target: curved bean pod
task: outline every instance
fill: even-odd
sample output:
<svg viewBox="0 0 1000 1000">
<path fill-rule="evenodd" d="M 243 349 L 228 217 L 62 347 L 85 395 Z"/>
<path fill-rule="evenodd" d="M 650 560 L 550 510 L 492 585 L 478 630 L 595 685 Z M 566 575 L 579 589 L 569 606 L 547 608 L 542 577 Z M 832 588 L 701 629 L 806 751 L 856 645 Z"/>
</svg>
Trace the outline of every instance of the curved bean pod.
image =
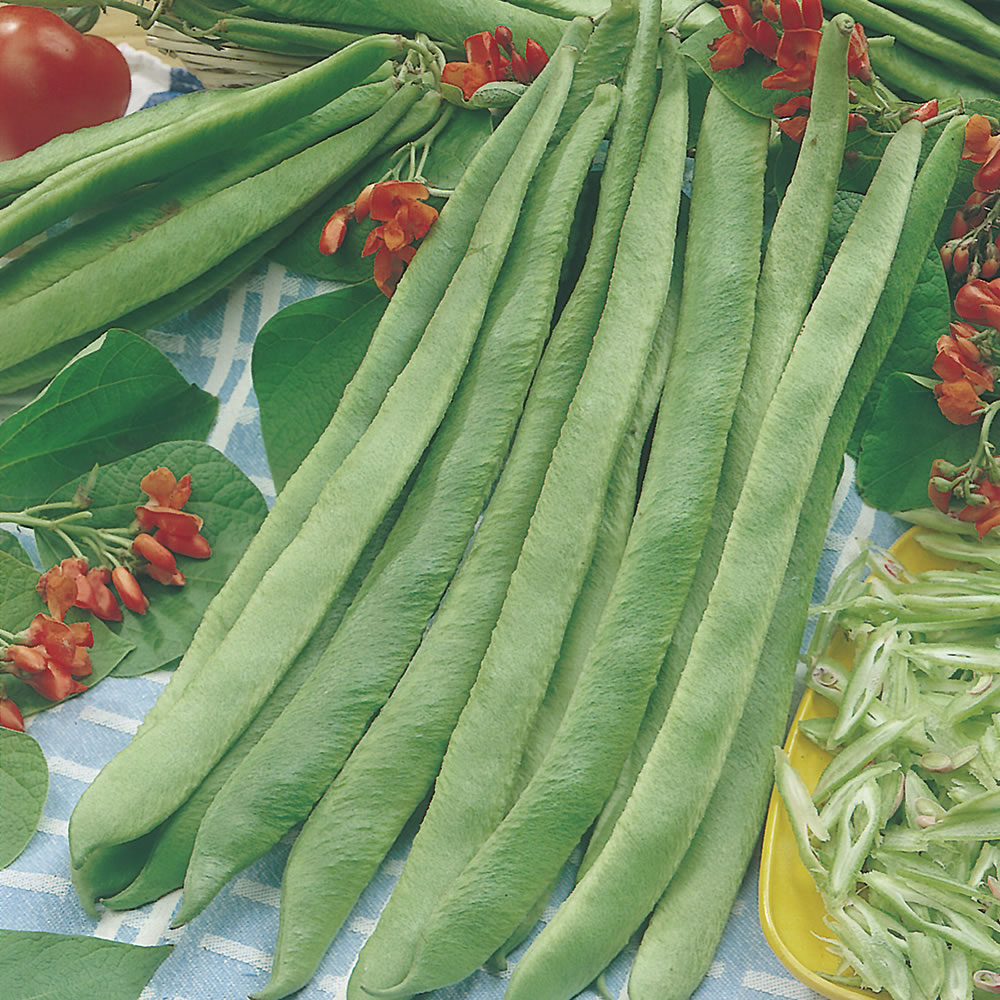
<svg viewBox="0 0 1000 1000">
<path fill-rule="evenodd" d="M 507 451 L 544 341 L 544 324 L 483 328 L 449 410 L 435 435 L 402 514 L 321 661 L 274 724 L 218 792 L 200 826 L 185 881 L 183 904 L 174 921 L 180 925 L 195 916 L 229 878 L 260 856 L 307 814 L 329 785 L 403 673 L 463 553 Z M 564 79 L 555 78 L 512 159 L 484 207 L 474 241 L 456 276 L 468 305 L 463 321 L 479 325 L 496 273 L 482 287 L 483 307 L 468 298 L 484 252 L 475 245 L 482 232 L 493 234 L 501 254 L 507 254 L 500 234 L 512 232 L 527 186 L 544 151 L 571 78 L 571 65 Z M 460 289 L 453 282 L 439 312 L 445 311 Z M 429 326 L 425 338 L 434 330 L 437 318 Z"/>
<path fill-rule="evenodd" d="M 688 847 L 713 790 L 745 701 L 784 573 L 803 502 L 833 408 L 886 280 L 909 201 L 923 132 L 920 122 L 907 122 L 891 140 L 859 212 L 812 307 L 766 415 L 733 521 L 707 608 L 663 726 L 613 834 L 592 867 L 516 966 L 508 987 L 508 1000 L 567 1000 L 600 973 L 652 909 Z M 727 682 L 723 688 L 716 683 L 721 671 Z"/>
</svg>

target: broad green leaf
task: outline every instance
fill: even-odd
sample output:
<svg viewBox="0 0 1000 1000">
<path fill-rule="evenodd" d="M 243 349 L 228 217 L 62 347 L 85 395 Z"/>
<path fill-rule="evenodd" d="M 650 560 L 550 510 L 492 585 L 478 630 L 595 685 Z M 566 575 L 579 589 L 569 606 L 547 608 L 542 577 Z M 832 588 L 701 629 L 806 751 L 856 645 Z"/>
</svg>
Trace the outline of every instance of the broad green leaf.
<svg viewBox="0 0 1000 1000">
<path fill-rule="evenodd" d="M 4 530 L 0 530 L 0 552 L 3 552 L 28 566 L 32 565 L 31 558 L 27 551 L 18 539 L 12 532 Z"/>
<path fill-rule="evenodd" d="M 862 437 L 872 422 L 877 402 L 887 379 L 894 372 L 931 376 L 937 338 L 946 333 L 952 317 L 950 293 L 947 278 L 936 247 L 932 246 L 922 266 L 915 286 L 895 338 L 863 404 L 847 449 L 848 453 L 856 458 Z M 905 432 L 900 443 L 904 445 L 910 436 Z"/>
<path fill-rule="evenodd" d="M 366 236 L 377 223 L 371 220 L 349 224 L 345 241 L 334 255 L 324 256 L 318 249 L 319 234 L 325 222 L 338 207 L 352 202 L 367 184 L 387 179 L 394 159 L 390 153 L 371 162 L 341 185 L 301 227 L 270 254 L 271 258 L 293 271 L 318 278 L 345 283 L 356 283 L 371 278 L 373 257 L 360 257 Z M 423 173 L 433 186 L 444 189 L 453 188 L 471 160 L 492 130 L 491 116 L 481 111 L 470 111 L 453 108 L 450 120 L 433 141 Z M 431 204 L 440 209 L 443 203 L 441 199 L 432 199 Z"/>
<path fill-rule="evenodd" d="M 126 526 L 134 519 L 134 508 L 146 499 L 138 484 L 144 475 L 158 466 L 168 466 L 178 477 L 189 472 L 192 477 L 192 496 L 185 509 L 204 517 L 203 533 L 212 545 L 212 556 L 204 561 L 178 555 L 177 562 L 187 581 L 183 587 L 165 586 L 141 576 L 142 587 L 151 604 L 144 616 L 125 611 L 123 623 L 110 623 L 112 630 L 134 647 L 114 671 L 117 676 L 130 676 L 174 665 L 186 649 L 207 605 L 229 575 L 266 514 L 266 504 L 259 491 L 238 467 L 210 445 L 195 441 L 164 442 L 99 469 L 91 494 L 92 519 L 88 523 L 96 527 Z M 53 565 L 70 552 L 54 533 L 41 530 L 35 532 L 43 565 Z M 72 480 L 55 493 L 52 499 L 72 498 L 78 480 Z"/>
<path fill-rule="evenodd" d="M 793 94 L 785 90 L 765 89 L 762 85 L 763 79 L 779 70 L 776 64 L 748 49 L 744 65 L 730 69 L 713 70 L 708 62 L 713 53 L 708 45 L 728 30 L 718 15 L 681 43 L 681 50 L 699 66 L 705 74 L 729 99 L 749 113 L 764 118 L 772 118 L 774 103 L 789 99 Z"/>
<path fill-rule="evenodd" d="M 44 609 L 36 589 L 40 571 L 23 558 L 27 553 L 10 548 L 10 543 L 5 541 L 0 546 L 0 627 L 14 633 L 27 626 L 34 615 Z M 13 538 L 8 532 L 2 532 L 8 537 Z"/>
<path fill-rule="evenodd" d="M 285 306 L 263 326 L 255 341 L 252 358 L 253 385 L 259 404 L 263 440 L 275 486 L 279 491 L 327 425 L 346 386 L 362 360 L 388 301 L 371 280 Z"/>
<path fill-rule="evenodd" d="M 875 508 L 893 513 L 928 506 L 927 485 L 933 460 L 940 458 L 960 465 L 973 454 L 978 441 L 979 425 L 963 426 L 952 424 L 940 413 L 931 390 L 918 384 L 906 375 L 898 372 L 887 377 L 872 420 L 861 441 L 856 476 L 858 491 L 864 501 Z M 993 437 L 995 445 L 1000 435 L 999 428 Z"/>
<path fill-rule="evenodd" d="M 35 931 L 0 930 L 0 981 L 3 985 L 3 1000 L 81 1000 L 87 998 L 106 1000 L 136 1000 L 157 969 L 170 953 L 173 945 L 146 947 L 81 935 L 66 935 Z"/>
<path fill-rule="evenodd" d="M 42 500 L 71 476 L 80 475 L 96 463 L 105 464 L 160 441 L 204 437 L 214 420 L 217 404 L 215 398 L 185 380 L 165 355 L 142 338 L 126 330 L 111 330 L 60 372 L 35 400 L 0 423 L 0 509 L 15 510 Z"/>
<path fill-rule="evenodd" d="M 105 623 L 91 615 L 73 610 L 65 616 L 67 621 L 89 621 L 94 635 L 94 645 L 89 651 L 92 668 L 91 674 L 77 679 L 89 689 L 110 674 L 135 646 L 132 642 L 114 633 Z M 60 702 L 53 702 L 43 697 L 25 683 L 13 677 L 7 677 L 3 682 L 8 696 L 14 700 L 25 717 L 45 710 Z M 35 611 L 44 610 L 40 605 Z"/>
<path fill-rule="evenodd" d="M 0 852 L 0 868 L 5 868 L 20 855 L 32 837 L 41 816 L 48 790 L 48 771 L 43 752 L 37 742 L 26 733 L 0 728 Z M 0 981 L 4 981 L 1 971 Z"/>
</svg>

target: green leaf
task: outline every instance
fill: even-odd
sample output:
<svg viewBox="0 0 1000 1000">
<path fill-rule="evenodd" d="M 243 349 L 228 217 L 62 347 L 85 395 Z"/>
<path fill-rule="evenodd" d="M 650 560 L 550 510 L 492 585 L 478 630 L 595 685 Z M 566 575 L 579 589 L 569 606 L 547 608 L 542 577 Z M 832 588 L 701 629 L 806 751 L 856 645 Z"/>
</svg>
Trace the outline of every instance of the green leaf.
<svg viewBox="0 0 1000 1000">
<path fill-rule="evenodd" d="M 29 561 L 25 561 L 23 548 L 20 552 L 9 549 L 10 543 L 5 541 L 0 547 L 0 626 L 14 632 L 26 627 L 37 612 L 44 610 L 36 588 L 40 572 Z M 7 531 L 1 534 L 14 538 Z"/>
<path fill-rule="evenodd" d="M 122 623 L 110 623 L 110 628 L 134 647 L 115 669 L 115 676 L 131 676 L 174 665 L 186 649 L 208 603 L 228 577 L 266 514 L 266 504 L 260 493 L 243 472 L 218 451 L 201 441 L 163 442 L 100 469 L 90 494 L 92 519 L 87 523 L 95 527 L 127 526 L 134 519 L 134 508 L 146 499 L 138 486 L 142 477 L 157 466 L 168 466 L 178 477 L 189 472 L 192 478 L 192 496 L 185 509 L 205 518 L 202 532 L 212 545 L 212 556 L 204 561 L 178 555 L 177 562 L 187 581 L 183 587 L 165 586 L 143 577 L 142 586 L 151 604 L 145 616 L 126 612 Z M 53 565 L 70 553 L 63 542 L 50 531 L 38 530 L 36 534 L 42 565 Z M 58 490 L 52 499 L 71 499 L 77 484 L 75 479 Z"/>
<path fill-rule="evenodd" d="M 9 531 L 3 530 L 0 533 L 0 552 L 3 552 L 28 566 L 32 566 L 31 558 L 27 551 L 15 535 Z"/>
<path fill-rule="evenodd" d="M 350 284 L 364 281 L 372 276 L 372 257 L 360 257 L 366 236 L 377 223 L 372 220 L 349 224 L 345 241 L 335 254 L 324 256 L 318 249 L 319 234 L 328 218 L 338 207 L 352 202 L 367 184 L 386 179 L 393 164 L 394 154 L 388 154 L 371 162 L 341 185 L 300 228 L 271 253 L 272 258 L 292 271 L 327 280 Z M 454 187 L 472 158 L 492 131 L 492 118 L 488 113 L 453 108 L 451 118 L 433 141 L 423 173 L 434 187 L 446 189 Z M 442 199 L 431 199 L 430 203 L 441 209 Z"/>
<path fill-rule="evenodd" d="M 32 837 L 41 816 L 48 789 L 48 771 L 43 752 L 37 742 L 26 733 L 0 728 L 0 800 L 3 804 L 0 814 L 0 868 L 5 868 L 20 855 Z M 5 979 L 0 971 L 0 982 Z"/>
<path fill-rule="evenodd" d="M 875 508 L 893 513 L 928 506 L 927 485 L 933 460 L 940 458 L 960 465 L 974 453 L 978 441 L 979 425 L 961 426 L 953 424 L 941 414 L 931 391 L 915 382 L 906 375 L 896 372 L 887 378 L 875 409 L 873 418 L 861 441 L 856 474 L 858 492 L 864 501 Z M 995 445 L 1000 434 L 998 430 L 993 436 Z"/>
<path fill-rule="evenodd" d="M 89 997 L 104 1000 L 135 1000 L 172 949 L 171 945 L 145 947 L 81 935 L 66 935 L 35 931 L 0 930 L 0 980 L 3 984 L 3 1000 L 64 1000 Z"/>
<path fill-rule="evenodd" d="M 893 372 L 931 376 L 937 338 L 947 332 L 952 317 L 950 292 L 947 278 L 937 249 L 932 245 L 922 266 L 895 338 L 862 406 L 847 449 L 848 454 L 856 457 L 863 436 L 873 420 L 877 402 L 887 380 Z M 900 444 L 905 446 L 910 434 L 904 430 Z M 891 433 L 891 428 L 885 428 L 886 433 Z"/>
<path fill-rule="evenodd" d="M 94 637 L 94 645 L 89 651 L 92 668 L 91 674 L 77 679 L 89 689 L 113 671 L 135 646 L 132 642 L 116 634 L 103 622 L 88 614 L 72 611 L 66 615 L 66 621 L 89 621 Z M 13 699 L 24 717 L 32 715 L 61 703 L 48 700 L 22 681 L 10 676 L 3 681 L 7 696 Z"/>
<path fill-rule="evenodd" d="M 218 400 L 186 381 L 162 352 L 137 335 L 125 330 L 111 330 L 60 372 L 35 400 L 0 423 L 0 507 L 16 509 L 44 499 L 70 476 L 80 475 L 96 463 L 105 464 L 163 440 L 205 437 L 214 419 Z"/>
<path fill-rule="evenodd" d="M 747 50 L 744 65 L 730 69 L 713 70 L 708 62 L 713 54 L 709 46 L 713 40 L 728 31 L 719 15 L 682 42 L 681 51 L 694 61 L 717 87 L 734 103 L 749 113 L 764 118 L 772 118 L 775 102 L 788 100 L 793 95 L 790 91 L 766 89 L 761 85 L 764 78 L 778 71 L 778 67 L 755 52 Z"/>
<path fill-rule="evenodd" d="M 327 425 L 347 385 L 362 360 L 388 301 L 371 280 L 294 303 L 277 312 L 262 328 L 255 341 L 252 358 L 253 388 L 258 399 L 264 444 L 276 488 L 280 490 Z"/>
</svg>

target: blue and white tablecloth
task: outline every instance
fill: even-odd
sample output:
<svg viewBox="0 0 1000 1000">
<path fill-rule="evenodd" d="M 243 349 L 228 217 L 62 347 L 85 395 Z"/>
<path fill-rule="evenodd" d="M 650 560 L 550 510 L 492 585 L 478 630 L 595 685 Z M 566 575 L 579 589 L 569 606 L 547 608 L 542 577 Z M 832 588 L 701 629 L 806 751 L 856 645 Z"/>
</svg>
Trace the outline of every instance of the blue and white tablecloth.
<svg viewBox="0 0 1000 1000">
<path fill-rule="evenodd" d="M 140 909 L 127 912 L 104 911 L 96 922 L 88 917 L 78 902 L 68 875 L 67 823 L 77 798 L 103 765 L 126 744 L 170 676 L 162 671 L 131 679 L 107 679 L 86 695 L 28 719 L 28 729 L 44 750 L 52 776 L 41 826 L 22 856 L 0 873 L 0 927 L 83 934 L 143 945 L 175 944 L 139 1000 L 236 1000 L 265 984 L 278 923 L 278 885 L 292 836 L 229 884 L 203 914 L 179 931 L 167 929 L 180 897 L 180 890 Z M 187 378 L 220 398 L 220 412 L 208 440 L 244 470 L 271 503 L 275 495 L 264 453 L 250 371 L 251 348 L 258 330 L 280 307 L 333 287 L 264 261 L 211 301 L 147 334 Z M 790 975 L 769 950 L 757 919 L 756 858 L 746 877 L 716 959 L 694 1000 L 818 1000 L 817 995 Z M 351 915 L 312 983 L 298 995 L 304 1000 L 341 1000 L 358 949 L 370 932 L 404 860 L 407 844 L 398 842 Z M 857 552 L 858 541 L 866 538 L 888 547 L 904 529 L 902 523 L 863 506 L 853 488 L 852 466 L 848 464 L 837 496 L 814 596 L 821 599 L 832 576 Z M 200 86 L 193 76 L 125 46 L 136 81 L 131 109 Z M 460 984 L 433 994 L 441 1000 L 500 1000 L 505 977 L 482 972 Z M 623 991 L 630 956 L 625 953 L 610 970 L 606 983 L 616 996 Z M 556 896 L 567 894 L 572 883 L 568 870 Z M 101 1000 L 66 996 L 51 1000 Z M 598 995 L 588 990 L 582 997 L 591 1000 Z"/>
</svg>

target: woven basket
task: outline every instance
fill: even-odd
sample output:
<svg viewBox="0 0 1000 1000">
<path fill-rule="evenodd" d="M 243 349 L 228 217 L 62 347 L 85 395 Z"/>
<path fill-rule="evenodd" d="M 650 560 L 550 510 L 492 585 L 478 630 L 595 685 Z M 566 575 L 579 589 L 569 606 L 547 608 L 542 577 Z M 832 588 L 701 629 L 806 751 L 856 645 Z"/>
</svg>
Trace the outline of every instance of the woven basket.
<svg viewBox="0 0 1000 1000">
<path fill-rule="evenodd" d="M 147 32 L 147 41 L 150 46 L 181 63 L 208 89 L 239 87 L 263 83 L 286 76 L 315 62 L 313 58 L 281 54 L 231 45 L 217 47 L 197 38 L 193 38 L 165 25 L 156 23 Z"/>
</svg>

